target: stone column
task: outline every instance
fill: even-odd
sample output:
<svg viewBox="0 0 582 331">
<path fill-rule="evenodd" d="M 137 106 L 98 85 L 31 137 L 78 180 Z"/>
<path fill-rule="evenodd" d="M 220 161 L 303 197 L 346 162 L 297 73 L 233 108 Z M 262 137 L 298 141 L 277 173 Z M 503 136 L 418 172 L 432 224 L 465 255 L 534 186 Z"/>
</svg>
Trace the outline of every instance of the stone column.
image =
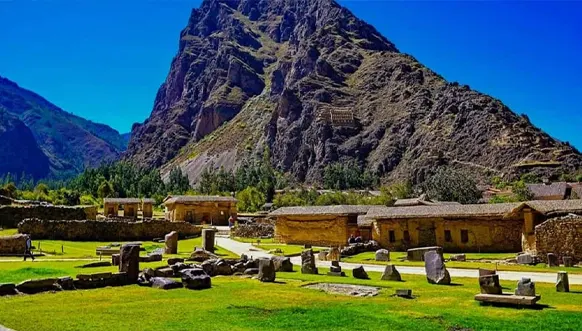
<svg viewBox="0 0 582 331">
<path fill-rule="evenodd" d="M 570 291 L 569 286 L 569 282 L 568 273 L 563 271 L 559 271 L 561 272 L 558 272 L 557 277 L 556 288 L 557 292 L 568 292 Z"/>
<path fill-rule="evenodd" d="M 213 229 L 203 229 L 202 232 L 202 243 L 203 249 L 210 252 L 214 252 L 215 248 L 214 249 L 215 237 L 215 230 Z"/>
<path fill-rule="evenodd" d="M 167 254 L 177 254 L 178 252 L 178 233 L 175 231 L 173 231 L 166 235 L 165 236 L 165 248 L 164 253 Z"/>
<path fill-rule="evenodd" d="M 139 258 L 140 246 L 136 245 L 126 244 L 121 247 L 120 252 L 120 256 L 119 271 L 127 273 L 127 278 L 130 283 L 134 283 L 137 282 L 139 271 Z"/>
</svg>

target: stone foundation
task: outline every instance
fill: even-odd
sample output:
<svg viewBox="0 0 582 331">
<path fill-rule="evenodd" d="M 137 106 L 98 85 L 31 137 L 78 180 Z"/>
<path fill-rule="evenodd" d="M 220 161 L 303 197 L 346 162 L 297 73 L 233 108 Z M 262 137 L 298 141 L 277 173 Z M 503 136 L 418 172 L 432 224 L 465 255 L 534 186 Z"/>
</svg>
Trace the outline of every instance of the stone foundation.
<svg viewBox="0 0 582 331">
<path fill-rule="evenodd" d="M 23 254 L 25 250 L 26 246 L 26 235 L 20 234 L 19 235 L 7 236 L 0 236 L 0 255 L 5 254 L 9 255 L 14 254 Z"/>
<path fill-rule="evenodd" d="M 34 218 L 46 220 L 75 220 L 82 219 L 95 220 L 97 215 L 97 208 L 94 206 L 76 206 L 72 207 L 66 206 L 42 206 L 0 206 L 0 227 L 7 228 L 16 228 L 20 222 L 26 219 Z"/>
<path fill-rule="evenodd" d="M 551 219 L 535 227 L 535 235 L 537 256 L 547 263 L 547 253 L 554 253 L 560 262 L 564 256 L 568 256 L 572 257 L 573 262 L 577 263 L 582 261 L 582 216 L 573 216 L 568 216 Z"/>
<path fill-rule="evenodd" d="M 181 238 L 187 237 L 200 236 L 202 227 L 183 222 L 155 221 L 134 222 L 130 223 L 116 220 L 90 221 L 92 220 L 74 221 L 50 221 L 35 219 L 26 219 L 18 225 L 18 229 L 19 233 L 23 233 L 30 234 L 34 240 L 40 239 L 82 241 L 126 241 L 149 240 L 156 238 L 162 238 L 169 232 L 176 231 Z"/>
</svg>

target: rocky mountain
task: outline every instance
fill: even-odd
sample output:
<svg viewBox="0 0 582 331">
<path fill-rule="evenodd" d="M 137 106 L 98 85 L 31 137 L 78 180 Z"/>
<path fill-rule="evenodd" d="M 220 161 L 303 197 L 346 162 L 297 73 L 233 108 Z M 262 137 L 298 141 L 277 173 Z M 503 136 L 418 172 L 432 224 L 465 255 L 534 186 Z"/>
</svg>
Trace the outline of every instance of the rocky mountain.
<svg viewBox="0 0 582 331">
<path fill-rule="evenodd" d="M 23 172 L 31 175 L 36 178 L 41 178 L 47 176 L 49 172 L 49 160 L 43 153 L 39 147 L 30 129 L 21 121 L 16 117 L 0 109 L 0 154 L 3 160 L 0 164 L 0 174 L 10 173 L 19 175 Z"/>
<path fill-rule="evenodd" d="M 92 122 L 64 111 L 33 92 L 24 89 L 8 79 L 0 77 L 0 111 L 11 115 L 19 120 L 13 124 L 18 131 L 18 135 L 28 132 L 33 134 L 35 145 L 42 151 L 42 157 L 33 150 L 27 150 L 28 143 L 16 145 L 23 155 L 17 157 L 13 154 L 0 154 L 13 174 L 19 175 L 23 172 L 28 173 L 29 167 L 22 165 L 23 158 L 32 162 L 39 162 L 38 167 L 43 171 L 37 170 L 31 172 L 36 179 L 50 175 L 57 177 L 67 176 L 80 172 L 86 167 L 94 167 L 106 162 L 117 160 L 126 148 L 127 142 L 117 131 L 105 125 Z M 45 159 L 49 159 L 49 171 L 45 172 Z M 28 131 L 24 130 L 18 123 L 23 123 Z"/>
<path fill-rule="evenodd" d="M 304 182 L 320 182 L 323 167 L 333 162 L 355 160 L 362 166 L 379 174 L 387 181 L 406 178 L 419 183 L 440 164 L 469 169 L 476 174 L 514 174 L 527 171 L 553 175 L 582 166 L 582 155 L 570 145 L 558 141 L 532 125 L 525 116 L 518 116 L 500 101 L 459 84 L 448 82 L 410 56 L 402 53 L 373 27 L 362 21 L 332 0 L 205 0 L 199 9 L 194 9 L 186 27 L 181 33 L 178 52 L 171 64 L 169 75 L 158 91 L 151 116 L 142 124 L 134 125 L 127 155 L 135 163 L 150 167 L 163 167 L 164 172 L 177 165 L 181 166 L 194 182 L 202 170 L 209 165 L 235 168 L 245 159 L 256 157 L 268 146 L 271 152 L 272 164 Z"/>
</svg>

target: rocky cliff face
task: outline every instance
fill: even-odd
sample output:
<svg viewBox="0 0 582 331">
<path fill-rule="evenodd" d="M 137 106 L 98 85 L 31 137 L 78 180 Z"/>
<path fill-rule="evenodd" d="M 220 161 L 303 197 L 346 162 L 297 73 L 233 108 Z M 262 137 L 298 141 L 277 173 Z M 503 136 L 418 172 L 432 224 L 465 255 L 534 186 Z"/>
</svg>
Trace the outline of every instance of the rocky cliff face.
<svg viewBox="0 0 582 331">
<path fill-rule="evenodd" d="M 49 160 L 42 152 L 37 144 L 31 131 L 24 123 L 14 116 L 1 109 L 0 110 L 0 154 L 2 157 L 2 162 L 0 162 L 0 174 L 10 173 L 19 176 L 24 172 L 31 175 L 36 178 L 45 177 L 49 172 Z"/>
<path fill-rule="evenodd" d="M 35 143 L 49 161 L 50 169 L 49 173 L 37 172 L 31 173 L 36 179 L 50 175 L 60 177 L 75 174 L 87 167 L 94 167 L 103 163 L 117 160 L 126 147 L 126 143 L 117 131 L 105 125 L 92 122 L 64 111 L 33 92 L 24 89 L 8 79 L 0 77 L 0 110 L 9 113 L 22 121 L 33 135 Z M 24 172 L 28 174 L 30 169 L 24 166 L 22 168 L 18 167 L 11 173 L 19 176 Z M 7 154 L 0 151 L 0 156 L 8 162 L 22 156 L 13 156 L 9 158 Z M 25 148 L 18 146 L 21 154 L 25 152 Z"/>
<path fill-rule="evenodd" d="M 270 149 L 273 164 L 282 171 L 289 172 L 301 181 L 319 182 L 323 168 L 330 162 L 352 160 L 390 180 L 408 178 L 419 183 L 437 166 L 447 164 L 485 174 L 517 173 L 525 170 L 553 174 L 578 168 L 582 163 L 582 156 L 569 145 L 557 141 L 532 125 L 527 118 L 515 114 L 498 100 L 455 83 L 450 83 L 408 55 L 400 53 L 396 47 L 373 28 L 331 0 L 205 0 L 199 9 L 193 11 L 187 26 L 181 33 L 178 53 L 172 63 L 169 75 L 157 94 L 152 114 L 145 122 L 134 126 L 127 157 L 139 164 L 152 167 L 182 166 L 194 181 L 203 168 L 210 165 L 234 168 L 245 158 L 256 157 L 267 145 Z"/>
</svg>

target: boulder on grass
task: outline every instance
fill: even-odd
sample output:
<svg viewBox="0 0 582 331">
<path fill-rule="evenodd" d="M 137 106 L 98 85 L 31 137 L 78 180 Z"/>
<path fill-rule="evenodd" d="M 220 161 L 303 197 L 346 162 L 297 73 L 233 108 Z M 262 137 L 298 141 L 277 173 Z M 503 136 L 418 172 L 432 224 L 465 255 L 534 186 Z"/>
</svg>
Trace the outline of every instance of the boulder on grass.
<svg viewBox="0 0 582 331">
<path fill-rule="evenodd" d="M 275 267 L 273 261 L 270 259 L 265 258 L 259 260 L 259 268 L 258 279 L 262 282 L 274 282 L 276 277 Z"/>
<path fill-rule="evenodd" d="M 16 288 L 19 292 L 27 294 L 34 294 L 42 292 L 51 291 L 57 291 L 61 289 L 55 285 L 57 283 L 57 279 L 53 278 L 45 278 L 47 279 L 27 280 L 22 282 L 16 285 Z"/>
<path fill-rule="evenodd" d="M 156 288 L 166 290 L 174 289 L 183 287 L 182 283 L 169 278 L 159 277 L 155 277 L 151 279 L 152 288 Z"/>
<path fill-rule="evenodd" d="M 427 251 L 424 256 L 425 266 L 425 270 L 428 282 L 432 284 L 443 285 L 449 285 L 451 282 L 450 274 L 446 268 L 442 254 L 436 251 Z"/>
<path fill-rule="evenodd" d="M 558 292 L 570 292 L 569 282 L 568 273 L 563 271 L 559 271 L 557 275 L 556 290 Z"/>
<path fill-rule="evenodd" d="M 73 277 L 66 276 L 64 277 L 62 277 L 58 278 L 57 282 L 58 286 L 60 286 L 61 289 L 66 291 L 75 290 Z"/>
<path fill-rule="evenodd" d="M 163 268 L 156 269 L 154 272 L 154 276 L 157 277 L 165 278 L 169 277 L 173 277 L 175 273 L 173 269 L 170 267 L 161 267 Z"/>
<path fill-rule="evenodd" d="M 521 254 L 517 256 L 517 262 L 518 264 L 527 265 L 535 265 L 536 263 L 536 257 L 530 254 L 524 253 L 526 254 Z"/>
<path fill-rule="evenodd" d="M 112 266 L 112 263 L 108 261 L 95 261 L 97 262 L 93 262 L 85 264 L 79 267 L 80 268 L 92 268 L 103 267 L 107 267 Z M 113 258 L 112 259 L 113 261 Z"/>
<path fill-rule="evenodd" d="M 13 295 L 19 294 L 18 293 L 16 290 L 16 285 L 11 283 L 3 283 L 5 284 L 0 284 L 0 296 Z"/>
<path fill-rule="evenodd" d="M 189 260 L 192 261 L 199 262 L 203 262 L 210 259 L 217 259 L 218 257 L 212 253 L 203 249 L 196 247 L 194 251 L 194 252 L 191 253 Z"/>
<path fill-rule="evenodd" d="M 119 271 L 127 273 L 128 280 L 131 282 L 136 282 L 139 274 L 139 258 L 140 246 L 138 245 L 126 244 L 121 247 L 120 252 L 120 260 Z"/>
<path fill-rule="evenodd" d="M 206 289 L 211 287 L 211 277 L 207 274 L 202 269 L 198 268 L 193 268 L 187 269 L 181 271 L 182 276 L 181 278 L 183 283 L 186 288 L 195 290 Z"/>
<path fill-rule="evenodd" d="M 532 279 L 528 278 L 522 278 L 518 283 L 515 291 L 515 295 L 524 296 L 535 296 L 536 294 L 535 287 L 535 283 L 530 280 Z"/>
<path fill-rule="evenodd" d="M 259 268 L 250 268 L 246 269 L 243 273 L 245 275 L 255 275 L 259 273 Z"/>
<path fill-rule="evenodd" d="M 388 264 L 390 265 L 387 265 L 381 277 L 381 280 L 390 281 L 402 281 L 401 276 L 394 265 Z"/>
<path fill-rule="evenodd" d="M 275 271 L 278 272 L 293 272 L 293 265 L 290 258 L 289 257 L 281 256 L 274 256 L 270 258 L 273 262 L 275 267 Z"/>
<path fill-rule="evenodd" d="M 302 265 L 301 270 L 302 274 L 318 274 L 318 270 L 315 264 L 315 258 L 312 249 L 306 249 L 301 253 Z"/>
<path fill-rule="evenodd" d="M 231 265 L 223 259 L 220 259 L 214 263 L 214 274 L 217 275 L 231 275 L 235 272 L 234 271 Z"/>
<path fill-rule="evenodd" d="M 558 267 L 559 265 L 559 263 L 558 256 L 552 253 L 548 253 L 547 256 L 547 262 L 548 260 L 547 266 L 550 267 Z"/>
<path fill-rule="evenodd" d="M 165 235 L 165 251 L 164 249 L 165 254 L 177 254 L 178 250 L 178 241 L 179 237 L 177 231 L 173 231 L 168 234 Z"/>
<path fill-rule="evenodd" d="M 564 256 L 562 259 L 563 261 L 564 267 L 573 267 L 573 261 L 572 257 L 568 256 Z"/>
<path fill-rule="evenodd" d="M 174 265 L 178 263 L 183 263 L 186 261 L 182 258 L 170 258 L 167 260 L 167 264 L 170 266 Z"/>
<path fill-rule="evenodd" d="M 390 261 L 390 251 L 386 249 L 379 249 L 381 250 L 377 250 L 375 254 L 375 260 L 378 261 Z"/>
<path fill-rule="evenodd" d="M 500 285 L 499 281 L 499 277 L 496 273 L 492 275 L 487 275 L 481 276 L 479 277 L 479 281 L 480 289 L 482 294 L 495 294 L 497 295 L 502 294 L 502 288 Z"/>
<path fill-rule="evenodd" d="M 369 279 L 369 277 L 365 270 L 363 266 L 360 266 L 353 269 L 352 272 L 353 277 L 357 279 Z"/>
</svg>

